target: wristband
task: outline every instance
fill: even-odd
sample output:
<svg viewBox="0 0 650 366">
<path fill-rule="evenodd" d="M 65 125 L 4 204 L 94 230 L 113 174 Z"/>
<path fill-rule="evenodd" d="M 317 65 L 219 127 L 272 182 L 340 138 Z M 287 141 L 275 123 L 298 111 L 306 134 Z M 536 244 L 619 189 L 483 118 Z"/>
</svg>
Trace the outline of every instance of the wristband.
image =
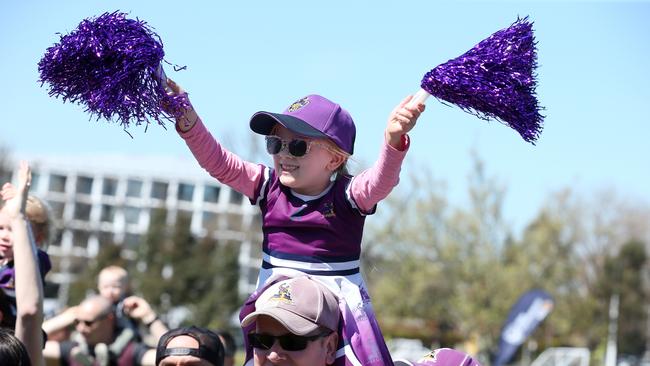
<svg viewBox="0 0 650 366">
<path fill-rule="evenodd" d="M 158 315 L 154 315 L 156 316 L 150 321 L 146 323 L 143 324 L 147 327 L 150 327 L 153 323 L 160 319 Z"/>
</svg>

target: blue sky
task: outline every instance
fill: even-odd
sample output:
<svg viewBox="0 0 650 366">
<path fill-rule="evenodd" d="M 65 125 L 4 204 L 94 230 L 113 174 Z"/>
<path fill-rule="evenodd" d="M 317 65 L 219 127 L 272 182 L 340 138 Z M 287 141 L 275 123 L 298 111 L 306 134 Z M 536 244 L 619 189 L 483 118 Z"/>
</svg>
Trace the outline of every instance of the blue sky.
<svg viewBox="0 0 650 366">
<path fill-rule="evenodd" d="M 247 120 L 258 110 L 279 111 L 305 94 L 318 93 L 338 102 L 351 112 L 358 127 L 355 158 L 363 166 L 371 163 L 377 155 L 388 113 L 406 95 L 417 91 L 424 72 L 459 55 L 495 31 L 511 24 L 519 16 L 531 17 L 538 43 L 538 98 L 546 110 L 545 127 L 536 147 L 524 142 L 515 131 L 496 122 L 486 122 L 431 99 L 412 136 L 412 146 L 404 170 L 404 176 L 424 167 L 447 184 L 450 201 L 463 205 L 472 148 L 486 163 L 487 170 L 507 188 L 505 217 L 517 226 L 528 222 L 550 192 L 569 186 L 587 196 L 602 189 L 613 189 L 632 200 L 650 205 L 650 122 L 646 111 L 650 102 L 650 2 L 555 2 L 420 1 L 255 1 L 241 2 L 93 1 L 4 1 L 0 7 L 0 68 L 2 72 L 0 142 L 10 148 L 16 157 L 35 155 L 85 155 L 115 153 L 191 157 L 171 126 L 166 130 L 152 124 L 145 134 L 143 128 L 131 128 L 132 140 L 116 125 L 90 119 L 81 108 L 50 97 L 38 82 L 37 64 L 47 48 L 59 40 L 57 33 L 69 33 L 83 19 L 118 9 L 148 22 L 163 39 L 167 61 L 188 67 L 186 71 L 167 73 L 188 90 L 207 127 L 231 149 L 245 155 L 252 137 Z"/>
</svg>

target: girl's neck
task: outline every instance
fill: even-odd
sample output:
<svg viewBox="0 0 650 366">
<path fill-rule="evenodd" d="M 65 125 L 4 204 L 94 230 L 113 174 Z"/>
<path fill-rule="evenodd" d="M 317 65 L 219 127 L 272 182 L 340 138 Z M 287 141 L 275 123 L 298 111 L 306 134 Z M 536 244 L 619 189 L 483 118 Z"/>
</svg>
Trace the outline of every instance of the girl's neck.
<svg viewBox="0 0 650 366">
<path fill-rule="evenodd" d="M 330 182 L 325 188 L 323 191 L 316 195 L 311 195 L 303 194 L 296 192 L 295 192 L 292 188 L 291 193 L 298 198 L 299 198 L 304 201 L 311 201 L 319 198 L 323 196 L 328 193 L 328 192 L 331 188 L 332 187 L 334 182 Z"/>
</svg>

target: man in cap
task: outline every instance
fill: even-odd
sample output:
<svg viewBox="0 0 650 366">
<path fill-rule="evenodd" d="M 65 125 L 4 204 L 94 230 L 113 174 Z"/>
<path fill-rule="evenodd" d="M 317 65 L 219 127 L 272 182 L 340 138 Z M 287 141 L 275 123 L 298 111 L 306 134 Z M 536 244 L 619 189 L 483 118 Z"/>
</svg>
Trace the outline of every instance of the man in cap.
<svg viewBox="0 0 650 366">
<path fill-rule="evenodd" d="M 218 335 L 208 329 L 191 326 L 171 330 L 164 334 L 159 340 L 156 352 L 156 365 L 159 366 L 224 366 L 224 348 L 221 340 Z"/>
<path fill-rule="evenodd" d="M 310 366 L 322 366 L 335 364 L 339 338 L 338 331 L 340 316 L 337 298 L 329 289 L 307 275 L 278 282 L 266 289 L 255 302 L 255 311 L 247 315 L 242 321 L 242 328 L 255 324 L 255 329 L 247 335 L 247 341 L 253 348 L 253 366 L 279 365 Z"/>
</svg>

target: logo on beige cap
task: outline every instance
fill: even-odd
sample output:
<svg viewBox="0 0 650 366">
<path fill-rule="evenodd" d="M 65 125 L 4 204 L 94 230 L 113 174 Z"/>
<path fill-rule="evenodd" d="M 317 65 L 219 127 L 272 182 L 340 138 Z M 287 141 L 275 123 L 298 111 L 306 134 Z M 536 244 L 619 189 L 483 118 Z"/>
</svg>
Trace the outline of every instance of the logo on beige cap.
<svg viewBox="0 0 650 366">
<path fill-rule="evenodd" d="M 437 349 L 430 352 L 421 359 L 420 362 L 429 361 L 429 360 L 435 362 L 437 361 L 437 356 L 440 349 Z"/>
<path fill-rule="evenodd" d="M 271 302 L 271 301 L 283 303 L 288 304 L 293 304 L 293 302 L 290 285 L 287 283 L 282 283 L 278 288 L 278 292 L 270 297 L 268 301 Z"/>
<path fill-rule="evenodd" d="M 310 103 L 308 97 L 305 97 L 295 102 L 289 106 L 288 111 L 289 112 L 294 112 Z"/>
</svg>

